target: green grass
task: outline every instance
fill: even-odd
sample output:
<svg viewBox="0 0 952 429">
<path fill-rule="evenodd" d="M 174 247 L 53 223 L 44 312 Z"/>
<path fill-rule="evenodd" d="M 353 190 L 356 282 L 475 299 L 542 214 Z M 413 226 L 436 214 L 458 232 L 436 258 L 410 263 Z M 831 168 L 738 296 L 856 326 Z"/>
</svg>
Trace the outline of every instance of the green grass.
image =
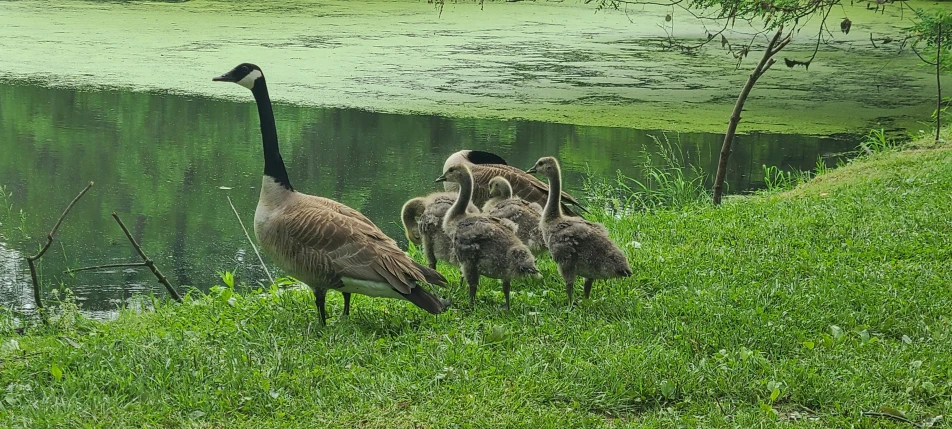
<svg viewBox="0 0 952 429">
<path fill-rule="evenodd" d="M 545 279 L 514 283 L 513 312 L 500 311 L 501 289 L 496 282 L 483 281 L 476 310 L 460 308 L 433 318 L 402 301 L 357 298 L 352 316 L 321 329 L 310 293 L 297 288 L 238 294 L 225 286 L 181 304 L 159 303 L 154 311 L 123 311 L 117 321 L 95 322 L 79 318 L 69 303 L 53 315 L 51 327 L 29 327 L 25 335 L 15 335 L 9 322 L 0 323 L 0 427 L 629 427 L 789 427 L 910 427 L 896 421 L 860 414 L 892 406 L 917 423 L 952 411 L 952 149 L 944 146 L 927 149 L 886 150 L 821 175 L 790 190 L 729 199 L 721 208 L 699 205 L 614 217 L 598 214 L 628 253 L 636 275 L 629 280 L 597 283 L 591 300 L 567 311 L 563 288 L 550 261 L 541 263 Z M 465 304 L 465 292 L 457 287 L 443 291 Z M 341 311 L 340 294 L 331 294 L 330 312 Z M 458 274 L 444 266 L 440 269 L 457 283 Z"/>
</svg>

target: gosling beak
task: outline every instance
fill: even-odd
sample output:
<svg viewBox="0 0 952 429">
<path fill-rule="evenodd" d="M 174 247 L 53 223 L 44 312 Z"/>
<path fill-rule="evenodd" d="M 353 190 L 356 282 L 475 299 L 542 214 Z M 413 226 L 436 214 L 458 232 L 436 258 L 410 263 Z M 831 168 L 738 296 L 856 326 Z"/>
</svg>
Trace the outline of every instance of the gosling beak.
<svg viewBox="0 0 952 429">
<path fill-rule="evenodd" d="M 446 179 L 445 174 L 444 174 L 440 176 L 434 181 L 437 182 L 442 182 L 446 181 Z"/>
<path fill-rule="evenodd" d="M 526 173 L 528 173 L 533 174 L 537 172 L 537 170 L 535 166 L 534 166 L 527 170 L 526 169 Z"/>
</svg>

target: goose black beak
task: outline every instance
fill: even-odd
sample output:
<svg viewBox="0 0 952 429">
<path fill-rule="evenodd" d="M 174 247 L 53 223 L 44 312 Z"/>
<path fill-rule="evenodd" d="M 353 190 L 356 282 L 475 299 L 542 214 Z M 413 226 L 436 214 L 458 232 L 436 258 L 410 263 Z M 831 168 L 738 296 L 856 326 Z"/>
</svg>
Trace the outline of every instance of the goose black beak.
<svg viewBox="0 0 952 429">
<path fill-rule="evenodd" d="M 445 174 L 440 176 L 434 181 L 437 182 L 442 182 L 446 181 L 446 179 Z"/>
<path fill-rule="evenodd" d="M 212 78 L 212 81 L 219 82 L 236 82 L 236 81 L 230 72 L 220 76 Z"/>
<path fill-rule="evenodd" d="M 527 170 L 526 169 L 526 173 L 528 173 L 533 174 L 537 172 L 537 170 L 535 166 L 534 166 Z"/>
</svg>

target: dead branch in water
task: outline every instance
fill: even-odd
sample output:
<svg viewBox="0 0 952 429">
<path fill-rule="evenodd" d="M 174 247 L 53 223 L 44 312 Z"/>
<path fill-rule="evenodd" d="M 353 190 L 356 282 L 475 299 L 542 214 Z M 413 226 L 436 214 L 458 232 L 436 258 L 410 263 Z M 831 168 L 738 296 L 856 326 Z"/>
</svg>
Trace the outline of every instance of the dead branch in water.
<svg viewBox="0 0 952 429">
<path fill-rule="evenodd" d="M 110 268 L 129 267 L 133 267 L 148 266 L 143 261 L 138 263 L 125 263 L 109 264 L 93 266 L 84 267 L 75 269 L 68 269 L 64 272 L 68 274 L 79 272 L 88 271 L 98 269 Z"/>
<path fill-rule="evenodd" d="M 182 302 L 182 298 L 165 277 L 155 266 L 154 262 L 146 256 L 141 247 L 136 241 L 119 217 L 116 212 L 112 212 L 112 217 L 116 220 L 128 239 L 134 247 L 143 260 L 143 265 L 149 268 L 156 277 L 160 283 L 164 285 L 167 290 L 174 300 L 178 302 Z"/>
<path fill-rule="evenodd" d="M 40 310 L 44 308 L 41 296 L 41 289 L 36 269 L 35 262 L 44 255 L 52 243 L 55 234 L 62 223 L 65 217 L 76 203 L 94 184 L 91 180 L 88 185 L 71 201 L 59 218 L 47 237 L 47 241 L 36 255 L 26 258 L 30 269 L 33 287 L 35 303 Z"/>
</svg>

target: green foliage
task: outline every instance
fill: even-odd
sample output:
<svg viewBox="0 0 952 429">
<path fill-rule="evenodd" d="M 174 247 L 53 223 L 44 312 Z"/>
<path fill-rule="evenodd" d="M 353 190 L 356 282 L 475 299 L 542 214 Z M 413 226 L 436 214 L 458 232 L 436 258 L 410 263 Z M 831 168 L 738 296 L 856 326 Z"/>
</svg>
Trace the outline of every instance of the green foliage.
<svg viewBox="0 0 952 429">
<path fill-rule="evenodd" d="M 12 240 L 22 240 L 26 238 L 25 230 L 26 226 L 26 216 L 22 209 L 14 210 L 13 191 L 4 185 L 0 185 L 0 238 L 4 238 Z M 16 222 L 15 227 L 11 222 Z"/>
<path fill-rule="evenodd" d="M 680 6 L 686 9 L 697 11 L 701 15 L 694 15 L 706 20 L 721 20 L 729 23 L 738 20 L 763 20 L 763 29 L 768 30 L 773 30 L 783 25 L 798 25 L 808 17 L 817 14 L 821 14 L 841 3 L 840 0 L 690 0 L 685 2 L 673 1 L 667 4 Z M 626 6 L 650 4 L 659 4 L 654 2 L 641 0 L 586 0 L 586 3 L 595 3 L 599 9 L 608 8 L 620 9 Z"/>
<path fill-rule="evenodd" d="M 913 38 L 913 47 L 922 46 L 931 48 L 936 47 L 941 43 L 946 54 L 952 47 L 952 27 L 952 15 L 947 10 L 943 9 L 926 10 L 919 8 L 915 10 L 914 25 L 906 30 Z M 926 52 L 925 55 L 931 55 L 930 59 L 934 62 L 935 56 L 935 52 Z"/>
<path fill-rule="evenodd" d="M 181 305 L 157 300 L 153 311 L 123 310 L 117 320 L 106 322 L 77 321 L 28 328 L 27 335 L 6 335 L 0 341 L 0 427 L 595 427 L 786 427 L 793 423 L 819 427 L 866 427 L 879 424 L 860 412 L 891 409 L 918 423 L 952 412 L 952 361 L 947 356 L 952 339 L 952 280 L 948 196 L 952 191 L 952 149 L 906 151 L 890 151 L 861 159 L 790 191 L 730 200 L 718 208 L 698 204 L 687 209 L 629 213 L 618 218 L 593 208 L 628 255 L 636 274 L 629 279 L 596 283 L 592 300 L 566 310 L 563 287 L 552 261 L 541 257 L 542 278 L 514 283 L 512 311 L 500 311 L 501 289 L 496 281 L 483 280 L 476 308 L 430 316 L 401 301 L 356 297 L 350 318 L 331 317 L 329 327 L 321 327 L 310 291 L 285 279 L 280 286 L 243 292 L 222 285 L 205 294 L 193 291 Z M 441 265 L 453 285 L 438 291 L 457 301 L 466 301 L 455 270 Z M 330 314 L 341 312 L 340 293 L 329 294 Z"/>
<path fill-rule="evenodd" d="M 764 171 L 764 179 L 767 191 L 773 191 L 791 188 L 796 184 L 793 173 L 789 171 L 784 171 L 775 166 L 769 166 L 763 165 L 762 167 Z"/>
<path fill-rule="evenodd" d="M 603 208 L 613 215 L 628 213 L 632 211 L 651 211 L 661 209 L 682 208 L 710 198 L 705 183 L 706 175 L 695 165 L 689 167 L 680 142 L 671 142 L 665 134 L 662 140 L 652 135 L 654 146 L 651 150 L 644 146 L 641 152 L 643 180 L 625 176 L 619 169 L 613 182 L 602 179 L 596 179 L 594 174 L 589 174 L 585 181 L 585 192 L 594 205 Z"/>
<path fill-rule="evenodd" d="M 885 133 L 884 129 L 871 129 L 868 133 L 859 147 L 861 149 L 868 154 L 882 153 L 888 151 L 900 149 L 901 144 L 897 141 L 888 137 Z"/>
</svg>

